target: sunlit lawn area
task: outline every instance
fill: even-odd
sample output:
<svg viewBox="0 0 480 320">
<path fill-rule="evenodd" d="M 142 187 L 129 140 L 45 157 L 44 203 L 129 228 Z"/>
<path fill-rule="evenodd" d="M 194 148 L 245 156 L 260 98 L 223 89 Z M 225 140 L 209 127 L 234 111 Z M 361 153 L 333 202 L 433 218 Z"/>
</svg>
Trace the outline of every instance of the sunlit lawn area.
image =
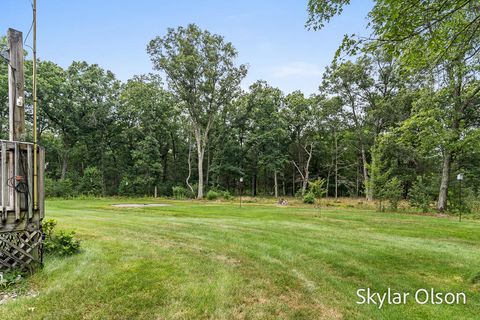
<svg viewBox="0 0 480 320">
<path fill-rule="evenodd" d="M 281 207 L 274 204 L 246 204 L 241 208 L 235 203 L 196 202 L 138 199 L 108 199 L 104 200 L 47 200 L 47 217 L 57 219 L 61 229 L 75 230 L 82 241 L 83 253 L 67 258 L 46 258 L 45 268 L 28 279 L 26 286 L 38 292 L 37 297 L 23 297 L 0 307 L 0 319 L 415 319 L 478 319 L 480 311 L 480 223 L 476 221 L 459 222 L 455 219 L 407 214 L 377 213 L 371 210 L 348 208 Z M 468 305 L 419 305 L 410 300 L 406 306 L 385 306 L 381 309 L 371 305 L 357 305 L 356 289 L 369 287 L 382 293 L 389 287 L 397 291 L 413 292 L 419 288 L 434 288 L 438 291 L 466 292 Z M 113 203 L 155 202 L 172 204 L 164 207 L 126 208 L 111 207 Z"/>
</svg>

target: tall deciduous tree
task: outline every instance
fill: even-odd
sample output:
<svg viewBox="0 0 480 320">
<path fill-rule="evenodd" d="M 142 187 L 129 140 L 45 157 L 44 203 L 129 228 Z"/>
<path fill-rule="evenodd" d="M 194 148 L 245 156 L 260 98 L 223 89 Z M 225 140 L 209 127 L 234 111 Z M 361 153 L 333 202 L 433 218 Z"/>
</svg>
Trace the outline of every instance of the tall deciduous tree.
<svg viewBox="0 0 480 320">
<path fill-rule="evenodd" d="M 352 127 L 355 131 L 358 140 L 358 146 L 362 161 L 362 169 L 365 188 L 365 195 L 368 200 L 372 200 L 372 194 L 369 185 L 369 176 L 368 169 L 369 165 L 368 154 L 369 135 L 367 134 L 366 121 L 367 108 L 369 107 L 369 102 L 374 90 L 373 87 L 374 82 L 369 73 L 369 69 L 370 65 L 368 59 L 360 59 L 355 63 L 348 61 L 339 65 L 335 64 L 328 68 L 324 76 L 324 80 L 321 88 L 330 94 L 338 95 L 341 99 L 344 106 L 343 110 L 344 118 Z"/>
<path fill-rule="evenodd" d="M 246 69 L 245 65 L 236 66 L 234 61 L 237 56 L 237 51 L 230 42 L 226 42 L 222 36 L 202 30 L 193 23 L 186 27 L 170 28 L 164 37 L 158 37 L 151 41 L 147 48 L 155 69 L 162 71 L 166 74 L 169 86 L 181 102 L 180 106 L 188 113 L 192 124 L 197 148 L 198 170 L 198 198 L 203 198 L 204 180 L 203 164 L 204 156 L 208 141 L 208 137 L 219 111 L 226 106 L 239 91 L 239 84 L 246 74 Z"/>
<path fill-rule="evenodd" d="M 448 117 L 447 126 L 449 138 L 442 148 L 442 174 L 437 206 L 438 211 L 446 210 L 451 167 L 457 152 L 455 145 L 462 135 L 463 120 L 475 106 L 473 102 L 480 92 L 478 69 L 480 46 L 480 12 L 477 0 L 455 0 L 451 1 L 435 0 L 422 1 L 416 0 L 403 1 L 387 0 L 377 0 L 369 15 L 373 32 L 372 37 L 346 37 L 342 47 L 351 53 L 355 53 L 360 46 L 364 45 L 369 50 L 374 50 L 380 46 L 388 53 L 399 58 L 401 64 L 405 69 L 418 71 L 422 70 L 433 73 L 438 79 L 437 85 L 448 89 L 450 98 L 447 115 Z M 344 6 L 351 2 L 348 0 L 309 0 L 308 10 L 310 14 L 307 25 L 316 29 L 322 28 L 333 16 L 341 13 Z"/>
<path fill-rule="evenodd" d="M 315 149 L 315 143 L 318 138 L 316 135 L 318 129 L 315 125 L 316 116 L 312 99 L 305 98 L 304 94 L 299 91 L 295 91 L 285 96 L 285 107 L 283 110 L 283 115 L 286 124 L 290 130 L 291 137 L 294 143 L 296 157 L 294 156 L 293 164 L 300 174 L 302 181 L 302 185 L 301 192 L 302 196 L 305 194 L 309 179 L 310 173 L 310 167 Z"/>
</svg>

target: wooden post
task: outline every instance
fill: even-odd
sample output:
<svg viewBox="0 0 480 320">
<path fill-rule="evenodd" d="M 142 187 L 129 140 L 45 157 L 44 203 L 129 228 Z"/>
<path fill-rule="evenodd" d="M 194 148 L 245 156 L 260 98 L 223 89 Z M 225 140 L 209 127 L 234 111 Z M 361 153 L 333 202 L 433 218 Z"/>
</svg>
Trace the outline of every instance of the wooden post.
<svg viewBox="0 0 480 320">
<path fill-rule="evenodd" d="M 12 29 L 8 29 L 7 36 L 9 51 L 10 66 L 8 70 L 9 80 L 9 140 L 14 141 L 19 141 L 24 140 L 25 129 L 24 88 L 24 62 L 23 39 L 22 32 Z"/>
<path fill-rule="evenodd" d="M 7 160 L 7 144 L 3 141 L 1 144 L 1 176 L 2 204 L 2 223 L 5 223 L 7 220 L 7 208 L 9 207 L 8 202 L 8 195 L 7 190 L 8 192 L 7 177 L 8 173 L 7 168 L 8 163 Z"/>
<path fill-rule="evenodd" d="M 8 72 L 9 94 L 9 141 L 19 141 L 24 140 L 25 127 L 24 94 L 24 62 L 23 39 L 22 32 L 10 28 L 7 32 L 7 39 L 9 51 L 9 65 Z M 20 214 L 20 208 L 19 197 L 14 188 L 9 188 L 10 205 L 14 207 L 16 220 L 19 220 Z M 15 150 L 9 158 L 9 171 L 12 173 L 13 183 L 15 183 L 15 177 L 18 173 L 16 160 L 18 155 L 17 145 L 15 143 Z"/>
</svg>

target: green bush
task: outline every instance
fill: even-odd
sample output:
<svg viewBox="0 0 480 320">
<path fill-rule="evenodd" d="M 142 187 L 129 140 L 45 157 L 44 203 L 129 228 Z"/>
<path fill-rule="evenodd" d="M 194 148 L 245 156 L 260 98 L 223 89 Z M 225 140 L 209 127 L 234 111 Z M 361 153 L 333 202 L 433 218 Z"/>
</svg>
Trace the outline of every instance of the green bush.
<svg viewBox="0 0 480 320">
<path fill-rule="evenodd" d="M 173 189 L 172 190 L 173 196 L 175 199 L 186 199 L 187 197 L 188 192 L 187 189 L 182 186 L 175 186 L 171 188 Z"/>
<path fill-rule="evenodd" d="M 131 196 L 135 195 L 131 186 L 132 184 L 130 178 L 126 176 L 124 176 L 121 181 L 119 185 L 118 190 L 119 195 L 124 196 Z"/>
<path fill-rule="evenodd" d="M 295 193 L 294 197 L 298 199 L 301 199 L 302 197 L 302 188 L 299 188 Z"/>
<path fill-rule="evenodd" d="M 186 192 L 187 197 L 190 198 L 195 199 L 197 197 L 198 191 L 198 185 L 196 182 L 195 184 L 191 184 L 191 186 L 193 190 L 193 192 L 189 189 L 191 188 L 186 188 L 187 191 Z"/>
<path fill-rule="evenodd" d="M 71 197 L 76 195 L 75 189 L 72 180 L 68 178 L 64 179 L 55 180 L 50 178 L 45 178 L 45 197 L 59 197 L 66 198 Z"/>
<path fill-rule="evenodd" d="M 71 255 L 79 252 L 80 248 L 80 241 L 75 238 L 75 233 L 72 231 L 68 232 L 61 230 L 56 232 L 55 230 L 57 223 L 54 219 L 47 219 L 42 224 L 42 229 L 45 235 L 45 238 L 43 244 L 44 252 L 48 254 L 64 256 Z"/>
<path fill-rule="evenodd" d="M 393 177 L 393 178 L 388 180 L 385 185 L 384 187 L 383 194 L 384 198 L 388 200 L 390 205 L 391 209 L 395 210 L 398 208 L 398 204 L 402 198 L 402 195 L 403 191 L 401 182 L 397 177 Z"/>
<path fill-rule="evenodd" d="M 308 187 L 309 193 L 312 193 L 315 198 L 321 198 L 325 195 L 327 190 L 326 189 L 324 185 L 325 185 L 325 180 L 321 178 L 316 179 L 318 180 L 308 182 Z"/>
<path fill-rule="evenodd" d="M 314 193 L 310 192 L 308 192 L 308 194 L 307 192 L 303 198 L 303 202 L 309 204 L 313 204 L 315 201 L 315 197 Z"/>
<path fill-rule="evenodd" d="M 102 195 L 103 191 L 103 178 L 102 174 L 98 168 L 91 166 L 92 167 L 87 167 L 84 171 L 83 175 L 79 183 L 79 189 L 80 193 L 87 195 L 91 195 L 96 196 Z"/>
<path fill-rule="evenodd" d="M 128 176 L 128 175 L 123 177 L 120 184 L 118 189 L 120 195 L 125 196 L 142 196 L 153 195 L 154 185 L 155 185 L 155 181 L 153 177 L 144 177 Z"/>
<path fill-rule="evenodd" d="M 222 195 L 225 200 L 229 200 L 233 199 L 233 197 L 230 193 L 229 191 L 224 191 L 222 194 Z"/>
<path fill-rule="evenodd" d="M 220 197 L 220 193 L 217 192 L 212 190 L 209 190 L 206 196 L 208 200 L 215 200 L 219 198 Z"/>
<path fill-rule="evenodd" d="M 428 185 L 423 177 L 419 176 L 410 189 L 408 195 L 409 201 L 411 205 L 416 208 L 421 209 L 423 213 L 429 212 L 431 201 L 432 203 L 433 198 L 431 194 L 430 189 Z"/>
<path fill-rule="evenodd" d="M 16 285 L 20 283 L 23 279 L 22 273 L 19 271 L 9 271 L 7 272 L 0 272 L 0 289 L 7 289 Z"/>
<path fill-rule="evenodd" d="M 460 189 L 458 183 L 449 188 L 448 203 L 448 211 L 455 213 L 461 213 L 463 214 L 468 213 L 472 213 L 478 206 L 478 198 L 472 189 L 468 187 L 463 187 L 460 195 Z"/>
</svg>

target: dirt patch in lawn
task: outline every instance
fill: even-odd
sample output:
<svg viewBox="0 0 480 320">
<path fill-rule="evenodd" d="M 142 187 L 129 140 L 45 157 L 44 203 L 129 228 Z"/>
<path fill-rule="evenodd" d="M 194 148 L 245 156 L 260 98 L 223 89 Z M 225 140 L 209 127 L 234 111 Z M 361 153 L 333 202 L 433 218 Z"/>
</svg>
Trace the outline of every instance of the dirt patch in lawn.
<svg viewBox="0 0 480 320">
<path fill-rule="evenodd" d="M 31 291 L 23 292 L 19 292 L 15 291 L 7 292 L 0 291 L 0 305 L 2 305 L 15 300 L 21 297 L 31 297 L 33 298 L 38 296 L 38 292 L 37 292 L 33 290 L 29 290 Z"/>
<path fill-rule="evenodd" d="M 149 207 L 156 207 L 171 206 L 171 204 L 140 204 L 136 203 L 138 204 L 112 204 L 113 207 L 128 208 Z"/>
</svg>

